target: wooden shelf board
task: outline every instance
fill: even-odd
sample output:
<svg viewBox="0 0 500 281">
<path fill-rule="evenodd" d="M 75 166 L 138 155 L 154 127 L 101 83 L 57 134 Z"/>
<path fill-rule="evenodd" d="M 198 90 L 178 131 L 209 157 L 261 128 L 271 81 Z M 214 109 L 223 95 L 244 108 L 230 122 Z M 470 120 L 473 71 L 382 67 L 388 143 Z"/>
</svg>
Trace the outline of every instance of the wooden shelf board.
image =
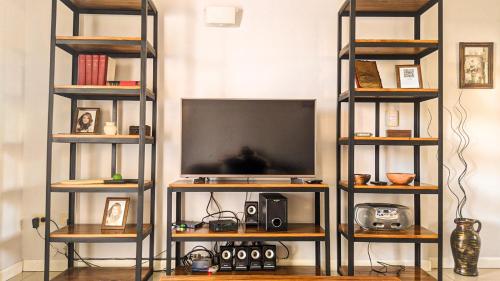
<svg viewBox="0 0 500 281">
<path fill-rule="evenodd" d="M 390 184 L 385 186 L 369 185 L 355 185 L 354 188 L 357 189 L 389 189 L 387 190 L 394 189 L 407 189 L 424 190 L 428 190 L 437 191 L 439 186 L 422 183 L 411 183 L 413 184 L 405 185 L 398 185 Z M 348 185 L 347 181 L 341 181 L 340 184 L 341 185 L 347 189 Z"/>
<path fill-rule="evenodd" d="M 105 268 L 103 267 L 99 268 L 79 267 L 67 270 L 50 280 L 55 281 L 114 281 L 118 280 L 123 281 L 135 281 L 135 269 L 131 268 L 117 268 Z M 142 280 L 147 280 L 148 275 L 148 268 L 142 268 Z"/>
<path fill-rule="evenodd" d="M 359 39 L 354 42 L 359 45 L 355 47 L 355 53 L 357 57 L 362 58 L 364 56 L 417 56 L 437 50 L 438 44 L 438 40 L 401 40 L 393 39 L 395 40 L 387 39 Z M 339 53 L 339 58 L 348 58 L 349 54 L 349 43 Z"/>
<path fill-rule="evenodd" d="M 355 231 L 354 237 L 357 238 L 382 239 L 438 239 L 438 234 L 431 231 L 422 226 L 414 226 L 408 230 L 400 231 L 376 231 L 366 230 L 360 229 L 362 228 L 355 224 Z M 340 224 L 340 232 L 347 236 L 348 234 L 348 224 Z"/>
<path fill-rule="evenodd" d="M 96 36 L 57 36 L 56 41 L 57 46 L 71 53 L 100 53 L 120 57 L 120 55 L 135 55 L 135 57 L 140 57 L 141 47 L 141 37 L 118 37 Z M 149 42 L 147 43 L 148 55 L 150 57 L 155 57 L 155 50 Z"/>
<path fill-rule="evenodd" d="M 87 97 L 89 98 L 96 99 L 103 98 L 101 99 L 118 98 L 129 98 L 137 100 L 141 99 L 140 98 L 140 86 L 106 86 L 84 85 L 59 85 L 55 87 L 55 93 L 62 96 L 70 98 L 76 97 L 83 98 Z M 146 89 L 146 95 L 149 100 L 152 100 L 156 97 L 150 89 Z"/>
<path fill-rule="evenodd" d="M 354 95 L 356 102 L 371 102 L 375 101 L 390 102 L 405 102 L 424 101 L 436 98 L 438 97 L 439 93 L 438 89 L 414 89 L 392 88 L 355 88 Z M 349 100 L 350 95 L 350 91 L 348 90 L 341 93 L 338 100 L 345 102 Z"/>
<path fill-rule="evenodd" d="M 239 232 L 210 232 L 207 224 L 201 228 L 196 230 L 189 230 L 181 232 L 177 231 L 172 231 L 172 237 L 174 238 L 274 238 L 278 237 L 297 238 L 320 238 L 325 237 L 324 229 L 313 224 L 303 223 L 288 223 L 288 231 L 278 232 L 267 232 L 263 229 L 256 228 L 248 228 L 240 227 Z"/>
<path fill-rule="evenodd" d="M 73 143 L 80 143 L 78 142 L 85 143 L 139 143 L 139 135 L 113 135 L 91 134 L 53 134 L 52 138 L 54 142 Z M 153 139 L 151 136 L 146 136 L 146 143 L 152 143 Z"/>
<path fill-rule="evenodd" d="M 418 138 L 396 137 L 354 137 L 355 145 L 438 145 L 438 138 Z M 348 137 L 341 137 L 338 142 L 342 145 L 348 145 Z"/>
<path fill-rule="evenodd" d="M 112 189 L 123 190 L 129 189 L 132 190 L 138 190 L 138 184 L 127 183 L 125 184 L 68 184 L 60 182 L 51 184 L 51 188 L 61 191 L 64 191 L 65 189 L 72 190 L 78 189 L 82 191 L 89 190 L 103 189 L 108 190 L 114 190 Z M 145 189 L 149 189 L 152 185 L 152 181 L 148 180 L 145 180 L 144 185 Z"/>
<path fill-rule="evenodd" d="M 433 1 L 431 0 L 356 0 L 356 12 L 381 12 L 404 13 L 415 13 Z M 349 13 L 350 9 L 350 5 L 349 3 L 343 11 Z"/>
<path fill-rule="evenodd" d="M 169 185 L 170 188 L 183 188 L 187 189 L 192 188 L 251 188 L 264 188 L 262 189 L 271 188 L 324 188 L 326 189 L 330 187 L 326 184 L 293 184 L 288 181 L 271 181 L 267 180 L 247 181 L 212 181 L 207 183 L 201 184 L 194 184 L 192 180 L 179 180 L 174 182 Z"/>
<path fill-rule="evenodd" d="M 141 4 L 141 0 L 68 0 L 79 9 L 92 10 L 116 10 L 137 11 L 142 11 Z"/>
<path fill-rule="evenodd" d="M 77 224 L 70 227 L 66 226 L 62 228 L 51 233 L 49 237 L 53 238 L 76 239 L 81 238 L 89 239 L 96 238 L 114 238 L 118 239 L 123 238 L 133 238 L 137 237 L 136 224 L 127 224 L 125 230 L 101 230 L 101 224 Z M 152 226 L 148 224 L 144 224 L 143 229 L 143 235 L 147 235 L 152 231 Z"/>
<path fill-rule="evenodd" d="M 360 93 L 365 92 L 378 92 L 385 93 L 383 92 L 402 93 L 414 92 L 429 93 L 438 92 L 438 89 L 427 89 L 423 88 L 419 89 L 396 88 L 356 88 L 355 91 Z"/>
<path fill-rule="evenodd" d="M 241 271 L 217 272 L 210 275 L 210 280 L 233 281 L 261 280 L 264 281 L 292 280 L 301 281 L 306 280 L 310 281 L 319 280 L 329 280 L 362 281 L 399 281 L 399 279 L 395 277 L 386 277 L 382 276 L 378 277 L 356 276 L 351 277 L 325 276 L 324 273 L 311 266 L 278 266 L 276 270 L 272 271 Z M 207 280 L 207 273 L 192 273 L 185 270 L 181 267 L 177 267 L 172 276 L 162 276 L 159 281 L 198 281 Z"/>
<path fill-rule="evenodd" d="M 426 272 L 420 268 L 411 267 L 407 266 L 404 271 L 402 271 L 398 277 L 402 281 L 435 281 L 436 279 Z M 356 266 L 354 272 L 355 276 L 368 276 L 372 278 L 380 277 L 387 278 L 392 278 L 396 277 L 396 274 L 387 273 L 384 275 L 371 271 L 371 268 L 368 266 Z M 346 266 L 342 266 L 340 269 L 340 273 L 344 276 L 346 276 L 348 271 Z M 376 269 L 380 267 L 375 266 Z"/>
</svg>

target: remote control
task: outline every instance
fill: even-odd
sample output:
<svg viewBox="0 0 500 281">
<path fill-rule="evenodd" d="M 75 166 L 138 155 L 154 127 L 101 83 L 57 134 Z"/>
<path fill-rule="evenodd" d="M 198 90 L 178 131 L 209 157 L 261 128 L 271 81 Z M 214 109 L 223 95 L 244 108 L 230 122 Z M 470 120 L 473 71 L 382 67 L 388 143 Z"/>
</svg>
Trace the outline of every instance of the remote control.
<svg viewBox="0 0 500 281">
<path fill-rule="evenodd" d="M 389 183 L 382 181 L 372 181 L 371 184 L 379 186 L 385 186 Z"/>
<path fill-rule="evenodd" d="M 321 184 L 323 181 L 319 179 L 314 179 L 316 180 L 306 180 L 305 182 L 308 184 Z"/>
</svg>

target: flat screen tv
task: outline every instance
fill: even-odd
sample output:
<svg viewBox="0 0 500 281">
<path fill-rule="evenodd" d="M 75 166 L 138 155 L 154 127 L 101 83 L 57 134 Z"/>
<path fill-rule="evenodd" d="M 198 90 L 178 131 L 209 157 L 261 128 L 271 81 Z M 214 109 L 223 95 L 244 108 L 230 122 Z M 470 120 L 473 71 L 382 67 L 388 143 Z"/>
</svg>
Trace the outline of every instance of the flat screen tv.
<svg viewBox="0 0 500 281">
<path fill-rule="evenodd" d="M 181 172 L 182 177 L 294 177 L 315 177 L 315 100 L 245 100 L 223 99 L 182 99 L 182 139 Z"/>
</svg>

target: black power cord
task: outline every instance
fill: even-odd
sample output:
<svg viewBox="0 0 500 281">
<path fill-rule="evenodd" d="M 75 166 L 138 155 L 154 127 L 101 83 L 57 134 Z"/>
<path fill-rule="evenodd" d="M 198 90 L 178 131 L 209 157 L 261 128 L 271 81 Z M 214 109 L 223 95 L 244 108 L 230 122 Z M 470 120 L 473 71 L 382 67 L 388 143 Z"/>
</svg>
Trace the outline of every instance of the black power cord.
<svg viewBox="0 0 500 281">
<path fill-rule="evenodd" d="M 406 267 L 403 265 L 394 265 L 380 261 L 377 261 L 378 264 L 383 267 L 381 269 L 377 269 L 373 267 L 371 255 L 370 253 L 371 249 L 371 243 L 368 243 L 368 245 L 367 249 L 370 265 L 371 272 L 372 271 L 376 273 L 385 275 L 390 274 L 395 274 L 400 277 L 401 272 L 405 271 Z M 396 270 L 391 272 L 388 268 L 395 268 Z"/>
<path fill-rule="evenodd" d="M 283 242 L 279 241 L 277 242 L 282 245 L 285 249 L 287 254 L 286 255 L 284 258 L 280 258 L 283 259 L 288 259 L 290 255 L 290 251 L 289 249 Z"/>
<path fill-rule="evenodd" d="M 75 250 L 74 252 L 77 257 L 74 261 L 81 261 L 89 267 L 101 267 L 98 265 L 88 261 L 117 261 L 132 260 L 136 260 L 136 258 L 92 258 L 88 257 L 82 258 L 80 254 Z M 45 218 L 32 218 L 32 225 L 34 229 L 35 229 L 39 237 L 43 240 L 46 240 L 39 231 L 40 222 L 45 222 Z M 69 258 L 68 253 L 62 252 L 56 247 L 51 243 L 49 243 L 50 247 L 58 254 L 65 256 L 67 258 Z M 166 260 L 166 258 L 157 258 L 161 255 L 167 251 L 163 249 L 163 251 L 154 256 L 153 260 Z M 51 219 L 50 222 L 54 224 L 57 229 L 60 230 L 59 225 L 55 221 Z M 141 263 L 143 264 L 149 261 L 149 258 L 141 258 L 146 261 Z M 153 272 L 160 272 L 165 270 L 157 270 Z M 64 243 L 67 245 L 68 247 L 68 243 Z M 133 267 L 135 268 L 135 264 Z"/>
</svg>

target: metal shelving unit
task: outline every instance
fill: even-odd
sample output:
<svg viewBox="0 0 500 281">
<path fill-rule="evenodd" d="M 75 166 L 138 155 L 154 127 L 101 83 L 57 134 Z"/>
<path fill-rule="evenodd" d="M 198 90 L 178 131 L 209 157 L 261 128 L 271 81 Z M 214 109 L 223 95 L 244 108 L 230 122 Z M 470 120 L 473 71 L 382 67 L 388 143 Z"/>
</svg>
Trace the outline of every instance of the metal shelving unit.
<svg viewBox="0 0 500 281">
<path fill-rule="evenodd" d="M 172 243 L 175 242 L 175 259 L 176 269 L 173 274 L 178 275 L 187 274 L 181 267 L 181 261 L 182 243 L 190 241 L 260 241 L 267 242 L 278 241 L 309 241 L 315 243 L 315 267 L 278 267 L 277 271 L 272 273 L 279 275 L 322 275 L 321 266 L 321 243 L 324 242 L 325 256 L 325 275 L 331 275 L 330 250 L 329 186 L 325 184 L 294 184 L 282 181 L 257 181 L 253 182 L 239 181 L 231 181 L 211 182 L 203 184 L 196 184 L 188 180 L 182 180 L 170 184 L 167 193 L 167 275 L 172 274 Z M 182 201 L 183 194 L 190 192 L 287 192 L 314 193 L 314 223 L 289 223 L 287 231 L 279 232 L 267 232 L 261 229 L 239 227 L 238 232 L 210 232 L 206 225 L 200 229 L 185 231 L 176 231 L 172 229 L 173 194 L 175 193 L 175 221 L 183 221 L 182 212 L 183 208 Z M 321 227 L 321 194 L 323 194 L 323 201 L 324 223 Z M 255 274 L 256 272 L 245 272 L 244 274 Z M 226 274 L 222 272 L 216 274 Z"/>
<path fill-rule="evenodd" d="M 337 219 L 337 270 L 340 275 L 375 275 L 368 267 L 354 267 L 354 247 L 356 242 L 399 243 L 414 243 L 414 267 L 409 268 L 403 273 L 402 280 L 436 280 L 421 269 L 421 243 L 433 243 L 437 245 L 438 259 L 438 280 L 442 281 L 443 235 L 443 74 L 443 0 L 346 0 L 339 10 L 338 17 L 338 63 L 337 67 L 338 79 L 337 138 Z M 438 89 L 365 89 L 355 88 L 355 61 L 359 59 L 382 60 L 412 60 L 416 64 L 420 64 L 421 59 L 434 52 L 438 52 Z M 375 180 L 379 181 L 380 159 L 380 146 L 384 145 L 413 146 L 414 154 L 413 160 L 416 177 L 415 184 L 408 186 L 375 186 L 367 185 L 359 186 L 354 184 L 355 164 L 354 160 L 355 148 L 358 144 L 374 146 L 375 156 Z M 393 194 L 409 194 L 414 196 L 414 205 L 415 227 L 407 231 L 393 232 L 373 232 L 361 230 L 354 222 L 355 195 L 360 193 Z M 414 38 L 410 40 L 361 40 L 356 38 L 356 23 L 358 17 L 408 17 L 414 19 Z M 392 138 L 380 137 L 380 103 L 414 103 L 414 138 Z M 375 137 L 365 138 L 355 137 L 355 105 L 359 102 L 375 103 Z M 437 146 L 438 154 L 438 185 L 420 184 L 420 146 Z M 438 99 L 438 138 L 420 138 L 420 102 Z M 438 229 L 437 234 L 421 226 L 421 194 L 427 194 L 438 197 L 438 209 L 437 216 Z M 421 15 L 436 5 L 438 10 L 438 40 L 420 40 Z M 348 137 L 341 137 L 341 131 L 342 103 L 348 106 Z M 342 88 L 342 60 L 349 60 L 349 88 L 344 92 Z M 341 179 L 342 146 L 347 146 L 348 180 Z M 342 42 L 343 18 L 349 19 L 349 42 L 343 47 Z M 347 223 L 342 223 L 342 196 L 347 193 Z M 342 238 L 347 239 L 347 266 L 342 265 Z"/>
<path fill-rule="evenodd" d="M 67 255 L 68 269 L 52 280 L 102 280 L 111 276 L 120 280 L 148 280 L 153 274 L 155 203 L 157 94 L 158 70 L 158 12 L 152 0 L 132 0 L 128 1 L 116 0 L 52 0 L 49 84 L 49 95 L 47 141 L 46 186 L 46 220 L 49 222 L 51 218 L 52 192 L 68 193 L 69 201 L 67 226 L 52 232 L 50 224 L 46 222 L 45 235 L 44 280 L 49 281 L 50 243 L 66 243 L 68 247 Z M 86 185 L 73 186 L 52 182 L 53 143 L 65 143 L 70 145 L 69 180 L 76 179 L 77 158 L 76 149 L 78 144 L 112 144 L 110 175 L 116 174 L 117 154 L 117 145 L 126 144 L 135 144 L 139 146 L 138 160 L 138 184 Z M 54 95 L 71 99 L 71 121 L 80 100 L 103 100 L 112 101 L 112 121 L 116 122 L 118 108 L 122 101 L 139 101 L 140 105 L 139 123 L 140 131 L 138 136 L 124 135 L 111 136 L 97 135 L 53 134 Z M 81 192 L 120 193 L 124 192 L 137 194 L 137 224 L 127 224 L 125 231 L 101 230 L 100 225 L 78 224 L 75 220 L 75 212 L 76 194 Z M 131 87 L 109 86 L 85 86 L 77 85 L 78 64 L 78 54 L 97 53 L 116 58 L 140 58 L 140 86 Z M 134 243 L 136 247 L 135 269 L 99 268 L 75 268 L 75 243 Z M 92 37 L 80 36 L 80 16 L 84 14 L 135 15 L 141 16 L 141 37 Z M 72 55 L 72 85 L 55 86 L 54 82 L 56 53 L 58 47 Z M 69 8 L 73 15 L 73 29 L 72 36 L 56 36 L 57 10 L 59 1 Z M 151 144 L 151 174 L 149 180 L 145 179 L 145 144 Z M 152 136 L 146 136 L 146 101 L 152 102 Z M 150 199 L 150 223 L 144 224 L 144 193 L 147 189 L 151 192 Z M 149 236 L 149 268 L 142 268 L 143 240 Z M 147 60 L 152 58 L 153 68 L 153 82 L 151 90 L 146 88 L 147 78 Z M 148 43 L 148 16 L 153 17 L 153 44 Z"/>
</svg>

